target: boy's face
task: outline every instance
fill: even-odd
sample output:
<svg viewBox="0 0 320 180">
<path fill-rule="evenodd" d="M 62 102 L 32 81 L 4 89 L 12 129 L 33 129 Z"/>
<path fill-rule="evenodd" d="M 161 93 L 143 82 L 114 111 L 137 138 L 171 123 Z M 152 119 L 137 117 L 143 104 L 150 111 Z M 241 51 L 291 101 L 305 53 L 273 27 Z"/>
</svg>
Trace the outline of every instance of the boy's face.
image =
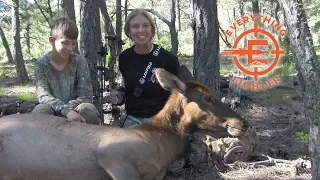
<svg viewBox="0 0 320 180">
<path fill-rule="evenodd" d="M 75 48 L 77 44 L 77 40 L 76 39 L 74 40 L 64 37 L 58 38 L 52 37 L 54 36 L 49 36 L 49 40 L 50 42 L 53 46 L 57 54 L 63 59 L 68 59 L 72 52 Z"/>
</svg>

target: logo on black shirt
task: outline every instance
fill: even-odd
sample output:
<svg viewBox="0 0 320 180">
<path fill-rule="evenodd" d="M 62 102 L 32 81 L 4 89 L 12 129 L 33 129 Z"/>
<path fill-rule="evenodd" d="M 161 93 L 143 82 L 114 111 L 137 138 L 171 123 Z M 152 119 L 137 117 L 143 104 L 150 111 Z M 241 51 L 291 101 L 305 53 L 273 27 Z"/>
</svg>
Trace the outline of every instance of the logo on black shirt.
<svg viewBox="0 0 320 180">
<path fill-rule="evenodd" d="M 144 84 L 145 83 L 145 79 L 143 78 L 142 77 L 139 81 L 140 84 Z"/>
<path fill-rule="evenodd" d="M 154 56 L 158 56 L 159 54 L 159 52 L 158 51 L 154 51 L 153 54 Z"/>
<path fill-rule="evenodd" d="M 161 48 L 159 45 L 155 51 L 153 51 L 153 55 L 156 56 L 160 55 L 159 54 L 159 52 Z"/>
<path fill-rule="evenodd" d="M 148 73 L 148 72 L 152 65 L 152 62 L 149 62 L 148 66 L 146 68 L 142 78 L 140 78 L 139 82 L 140 84 L 144 84 L 145 83 L 145 79 Z"/>
</svg>

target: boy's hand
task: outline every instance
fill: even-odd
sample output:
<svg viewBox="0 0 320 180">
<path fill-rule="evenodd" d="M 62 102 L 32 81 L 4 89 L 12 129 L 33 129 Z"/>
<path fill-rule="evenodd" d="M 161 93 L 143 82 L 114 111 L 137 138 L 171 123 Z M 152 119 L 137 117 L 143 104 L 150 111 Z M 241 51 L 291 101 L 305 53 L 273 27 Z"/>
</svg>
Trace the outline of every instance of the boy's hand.
<svg viewBox="0 0 320 180">
<path fill-rule="evenodd" d="M 80 114 L 73 110 L 72 110 L 68 112 L 66 116 L 68 120 L 73 121 L 77 121 L 86 123 L 86 121 Z"/>
</svg>

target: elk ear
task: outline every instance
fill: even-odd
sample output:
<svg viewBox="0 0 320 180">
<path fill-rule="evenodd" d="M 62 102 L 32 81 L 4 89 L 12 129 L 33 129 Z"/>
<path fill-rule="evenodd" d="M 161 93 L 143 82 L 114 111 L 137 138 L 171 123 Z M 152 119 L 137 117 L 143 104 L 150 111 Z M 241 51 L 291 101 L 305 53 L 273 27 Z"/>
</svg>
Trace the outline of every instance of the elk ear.
<svg viewBox="0 0 320 180">
<path fill-rule="evenodd" d="M 177 76 L 180 80 L 185 81 L 194 80 L 194 79 L 191 73 L 185 65 L 181 65 L 178 70 L 178 72 Z"/>
<path fill-rule="evenodd" d="M 171 91 L 176 91 L 182 94 L 186 94 L 186 86 L 179 78 L 167 71 L 163 69 L 159 68 L 157 69 L 156 70 L 156 75 L 157 79 L 162 87 L 166 90 Z"/>
</svg>

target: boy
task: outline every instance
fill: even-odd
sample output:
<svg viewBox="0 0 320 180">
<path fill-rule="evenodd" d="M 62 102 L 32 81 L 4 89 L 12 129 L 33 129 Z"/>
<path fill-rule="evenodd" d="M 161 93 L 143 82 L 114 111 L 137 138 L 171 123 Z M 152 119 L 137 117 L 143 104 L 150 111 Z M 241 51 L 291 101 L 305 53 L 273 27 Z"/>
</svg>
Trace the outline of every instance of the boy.
<svg viewBox="0 0 320 180">
<path fill-rule="evenodd" d="M 78 29 L 75 23 L 68 18 L 64 17 L 55 20 L 50 32 L 49 41 L 53 48 L 51 52 L 49 52 L 38 60 L 35 65 L 36 91 L 38 99 L 40 104 L 35 107 L 33 111 L 35 113 L 41 113 L 65 117 L 71 121 L 77 121 L 95 124 L 99 124 L 100 120 L 99 117 L 99 113 L 92 103 L 93 90 L 87 62 L 85 58 L 77 54 L 73 53 L 77 43 Z"/>
</svg>

